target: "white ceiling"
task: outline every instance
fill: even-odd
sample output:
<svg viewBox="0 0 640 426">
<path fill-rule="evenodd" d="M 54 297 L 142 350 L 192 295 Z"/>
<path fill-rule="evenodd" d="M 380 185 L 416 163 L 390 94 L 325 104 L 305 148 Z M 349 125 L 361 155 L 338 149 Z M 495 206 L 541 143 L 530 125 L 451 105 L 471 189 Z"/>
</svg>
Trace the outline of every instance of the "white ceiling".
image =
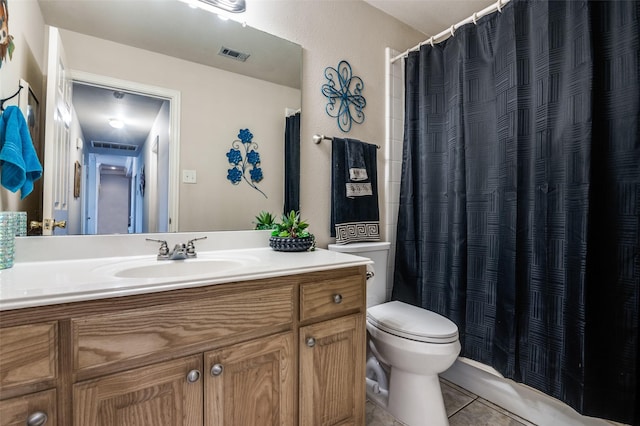
<svg viewBox="0 0 640 426">
<path fill-rule="evenodd" d="M 295 88 L 300 88 L 301 49 L 299 45 L 232 20 L 221 21 L 214 13 L 192 8 L 186 3 L 176 0 L 38 0 L 45 23 L 57 27 L 209 66 Z M 247 62 L 240 62 L 218 54 L 222 47 L 249 54 Z"/>
<path fill-rule="evenodd" d="M 137 156 L 140 152 L 122 151 L 114 151 L 92 147 L 92 142 L 96 142 L 134 146 L 141 146 L 145 143 L 157 117 L 164 100 L 132 93 L 119 91 L 122 97 L 114 97 L 114 90 L 74 82 L 72 96 L 72 100 L 85 141 L 85 146 L 89 152 L 108 154 L 116 154 L 130 156 Z M 108 125 L 108 121 L 113 118 L 122 119 L 126 126 L 118 130 Z"/>
<path fill-rule="evenodd" d="M 436 34 L 469 17 L 474 13 L 479 11 L 496 2 L 496 0 L 363 0 L 369 4 L 405 23 L 411 27 L 425 34 L 425 39 Z"/>
</svg>

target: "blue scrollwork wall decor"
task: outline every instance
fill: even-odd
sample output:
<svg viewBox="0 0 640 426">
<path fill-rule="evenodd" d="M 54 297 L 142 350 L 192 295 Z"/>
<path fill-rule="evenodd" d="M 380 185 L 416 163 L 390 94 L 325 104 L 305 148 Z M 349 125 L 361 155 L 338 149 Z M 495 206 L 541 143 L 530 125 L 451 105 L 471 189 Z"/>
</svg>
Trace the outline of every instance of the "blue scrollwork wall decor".
<svg viewBox="0 0 640 426">
<path fill-rule="evenodd" d="M 228 169 L 227 178 L 232 184 L 237 185 L 243 179 L 253 188 L 259 192 L 266 198 L 266 194 L 257 187 L 256 183 L 260 182 L 263 178 L 262 168 L 260 166 L 260 156 L 257 151 L 258 147 L 257 143 L 253 142 L 253 134 L 247 129 L 240 129 L 238 136 L 239 140 L 232 141 L 232 147 L 226 154 L 228 161 L 233 167 Z M 249 175 L 247 179 L 247 171 Z"/>
<path fill-rule="evenodd" d="M 325 110 L 329 116 L 337 118 L 339 128 L 344 132 L 349 132 L 353 122 L 360 124 L 364 121 L 365 116 L 362 110 L 366 105 L 366 101 L 362 93 L 364 88 L 364 84 L 361 78 L 352 75 L 352 69 L 350 65 L 347 61 L 343 60 L 338 63 L 337 68 L 327 67 L 324 72 L 328 82 L 322 86 L 322 93 L 328 100 Z"/>
</svg>

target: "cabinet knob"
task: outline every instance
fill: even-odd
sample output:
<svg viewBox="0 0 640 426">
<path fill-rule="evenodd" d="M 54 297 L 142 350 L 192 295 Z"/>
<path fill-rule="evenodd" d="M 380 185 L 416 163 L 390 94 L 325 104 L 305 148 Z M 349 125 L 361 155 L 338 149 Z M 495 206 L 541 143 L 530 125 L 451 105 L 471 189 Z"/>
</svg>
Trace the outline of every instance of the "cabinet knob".
<svg viewBox="0 0 640 426">
<path fill-rule="evenodd" d="M 187 375 L 187 382 L 190 383 L 194 383 L 198 381 L 200 377 L 200 371 L 195 369 L 190 371 L 189 372 Z"/>
<path fill-rule="evenodd" d="M 313 337 L 309 337 L 306 339 L 306 343 L 308 347 L 314 347 L 316 343 L 315 339 Z"/>
<path fill-rule="evenodd" d="M 210 372 L 212 376 L 217 376 L 221 375 L 224 369 L 223 365 L 219 364 L 214 364 L 212 367 Z"/>
<path fill-rule="evenodd" d="M 339 304 L 341 303 L 343 298 L 341 294 L 334 294 L 333 296 L 333 300 L 335 304 Z"/>
<path fill-rule="evenodd" d="M 27 426 L 41 426 L 46 424 L 48 419 L 48 417 L 46 413 L 38 411 L 39 412 L 35 412 L 28 416 L 26 423 Z"/>
</svg>

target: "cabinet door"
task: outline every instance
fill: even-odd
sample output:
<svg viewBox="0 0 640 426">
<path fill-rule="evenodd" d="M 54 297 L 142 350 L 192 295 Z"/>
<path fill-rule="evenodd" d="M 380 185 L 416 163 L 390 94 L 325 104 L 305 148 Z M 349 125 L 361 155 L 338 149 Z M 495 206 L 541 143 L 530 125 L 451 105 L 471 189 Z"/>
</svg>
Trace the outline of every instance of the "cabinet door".
<svg viewBox="0 0 640 426">
<path fill-rule="evenodd" d="M 206 353 L 205 360 L 206 375 L 205 380 L 205 425 L 210 426 L 228 425 L 239 426 L 294 425 L 294 397 L 295 358 L 292 332 L 274 335 Z"/>
<path fill-rule="evenodd" d="M 0 328 L 0 392 L 8 391 L 26 385 L 40 384 L 47 381 L 51 385 L 44 388 L 56 386 L 54 382 L 57 376 L 56 364 L 58 358 L 57 349 L 58 342 L 57 331 L 58 327 L 56 322 L 49 322 L 4 328 Z"/>
<path fill-rule="evenodd" d="M 129 426 L 201 426 L 203 405 L 202 364 L 202 355 L 196 355 L 153 365 L 78 383 L 73 388 L 74 425 Z"/>
<path fill-rule="evenodd" d="M 300 353 L 300 425 L 364 425 L 365 397 L 365 333 L 362 313 L 322 322 L 301 328 L 299 337 Z"/>
<path fill-rule="evenodd" d="M 5 400 L 0 402 L 0 426 L 7 426 L 42 425 L 51 426 L 57 425 L 56 412 L 56 391 L 52 389 L 46 391 Z"/>
</svg>

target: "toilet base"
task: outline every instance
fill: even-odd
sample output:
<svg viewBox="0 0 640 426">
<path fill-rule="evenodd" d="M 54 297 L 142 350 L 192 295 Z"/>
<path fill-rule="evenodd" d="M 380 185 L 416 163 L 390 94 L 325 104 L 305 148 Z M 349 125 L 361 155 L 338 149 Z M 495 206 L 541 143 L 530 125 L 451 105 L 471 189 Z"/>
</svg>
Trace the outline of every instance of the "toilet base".
<svg viewBox="0 0 640 426">
<path fill-rule="evenodd" d="M 387 408 L 390 414 L 408 426 L 449 426 L 438 375 L 417 375 L 392 367 L 390 377 L 390 383 L 389 396 Z"/>
</svg>

